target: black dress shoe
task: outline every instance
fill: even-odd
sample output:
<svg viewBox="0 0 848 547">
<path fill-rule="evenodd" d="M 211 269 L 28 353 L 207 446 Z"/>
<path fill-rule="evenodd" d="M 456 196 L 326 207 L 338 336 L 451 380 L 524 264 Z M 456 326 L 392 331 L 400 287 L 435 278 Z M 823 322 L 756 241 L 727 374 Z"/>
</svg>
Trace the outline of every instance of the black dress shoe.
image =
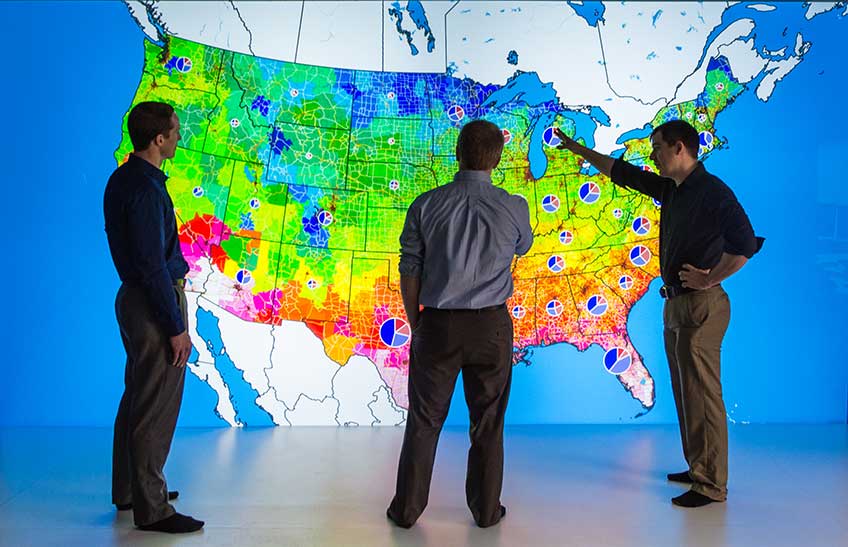
<svg viewBox="0 0 848 547">
<path fill-rule="evenodd" d="M 693 481 L 688 471 L 677 473 L 671 473 L 666 476 L 669 481 L 687 484 L 692 484 Z"/>
<path fill-rule="evenodd" d="M 120 511 L 130 510 L 133 506 L 131 502 L 126 504 L 115 504 L 117 510 Z M 180 492 L 176 491 L 168 491 L 168 500 L 171 501 L 178 498 Z"/>
<path fill-rule="evenodd" d="M 672 498 L 672 504 L 679 506 L 689 508 L 701 507 L 718 501 L 696 492 L 689 490 L 689 491 L 679 496 Z"/>
<path fill-rule="evenodd" d="M 191 533 L 199 530 L 203 527 L 204 522 L 179 513 L 176 513 L 167 518 L 147 525 L 141 525 L 137 527 L 144 531 L 153 531 L 176 534 L 183 533 Z"/>
<path fill-rule="evenodd" d="M 407 529 L 411 528 L 414 524 L 414 522 L 410 523 L 405 522 L 395 518 L 391 513 L 390 509 L 387 509 L 386 514 L 387 518 L 391 521 L 397 526 L 401 528 Z"/>
<path fill-rule="evenodd" d="M 500 514 L 498 518 L 493 522 L 488 524 L 483 524 L 477 523 L 480 528 L 486 528 L 492 526 L 499 523 L 505 516 L 507 511 L 505 506 L 501 505 L 500 508 Z"/>
</svg>

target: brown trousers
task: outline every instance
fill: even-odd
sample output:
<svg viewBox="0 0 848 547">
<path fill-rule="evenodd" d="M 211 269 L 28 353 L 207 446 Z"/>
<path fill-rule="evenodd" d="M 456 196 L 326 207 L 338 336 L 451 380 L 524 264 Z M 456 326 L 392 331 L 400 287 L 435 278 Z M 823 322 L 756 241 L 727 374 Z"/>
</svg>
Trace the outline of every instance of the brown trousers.
<svg viewBox="0 0 848 547">
<path fill-rule="evenodd" d="M 114 425 L 112 500 L 115 504 L 133 503 L 134 521 L 136 525 L 151 524 L 175 514 L 175 508 L 168 503 L 166 483 L 163 470 L 171 446 L 183 395 L 185 369 L 172 366 L 172 354 L 168 337 L 156 321 L 148 301 L 146 291 L 142 287 L 122 285 L 116 297 L 116 313 L 127 357 L 125 373 L 125 387 Z M 187 326 L 186 298 L 182 288 L 175 286 L 174 291 Z"/>
<path fill-rule="evenodd" d="M 453 311 L 425 309 L 414 332 L 411 344 L 408 386 L 409 408 L 404 438 L 398 468 L 396 493 L 388 512 L 396 522 L 411 525 L 417 520 L 427 505 L 436 449 L 440 433 L 447 415 L 458 374 L 462 371 L 465 397 L 469 409 L 471 446 L 468 455 L 466 483 L 466 499 L 475 521 L 479 526 L 488 526 L 500 520 L 500 497 L 503 479 L 503 429 L 512 376 L 513 325 L 506 308 L 483 311 Z"/>
<path fill-rule="evenodd" d="M 721 375 L 721 344 L 730 320 L 730 303 L 727 295 L 720 285 L 709 289 L 684 294 L 665 301 L 664 314 L 664 336 L 673 392 L 678 416 L 684 456 L 689 466 L 689 473 L 693 481 L 693 490 L 714 500 L 723 501 L 727 496 L 728 459 L 727 416 L 722 396 Z"/>
</svg>

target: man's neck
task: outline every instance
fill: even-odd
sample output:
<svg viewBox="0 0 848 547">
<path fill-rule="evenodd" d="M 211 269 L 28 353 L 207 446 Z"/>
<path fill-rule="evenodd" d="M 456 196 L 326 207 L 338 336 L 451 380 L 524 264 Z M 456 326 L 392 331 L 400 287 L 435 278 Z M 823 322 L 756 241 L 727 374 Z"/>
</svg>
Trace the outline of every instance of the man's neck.
<svg viewBox="0 0 848 547">
<path fill-rule="evenodd" d="M 685 181 L 698 166 L 700 161 L 694 160 L 691 164 L 684 167 L 681 170 L 678 174 L 672 177 L 678 187 Z"/>
<path fill-rule="evenodd" d="M 152 146 L 147 149 L 142 151 L 134 151 L 133 154 L 142 159 L 143 159 L 158 169 L 160 169 L 163 162 L 163 158 L 159 152 L 155 147 Z"/>
</svg>

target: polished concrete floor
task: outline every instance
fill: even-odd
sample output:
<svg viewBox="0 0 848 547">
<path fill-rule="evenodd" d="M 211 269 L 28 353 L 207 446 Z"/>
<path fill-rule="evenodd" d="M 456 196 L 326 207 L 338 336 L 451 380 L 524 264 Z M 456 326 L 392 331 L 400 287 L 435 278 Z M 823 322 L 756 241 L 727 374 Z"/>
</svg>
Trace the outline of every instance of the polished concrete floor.
<svg viewBox="0 0 848 547">
<path fill-rule="evenodd" d="M 673 507 L 668 500 L 685 489 L 664 480 L 664 472 L 682 470 L 676 426 L 562 426 L 516 427 L 507 429 L 507 461 L 503 501 L 510 511 L 502 523 L 485 531 L 474 527 L 464 501 L 465 431 L 447 428 L 440 443 L 429 507 L 413 530 L 390 527 L 383 514 L 392 493 L 402 428 L 284 428 L 249 430 L 178 430 L 167 469 L 170 487 L 181 491 L 177 509 L 207 521 L 204 531 L 186 536 L 168 536 L 134 530 L 129 512 L 116 513 L 109 502 L 111 430 L 103 429 L 0 429 L 0 545 L 103 546 L 107 545 L 358 546 L 408 545 L 551 546 L 844 546 L 848 545 L 848 426 L 731 426 L 731 483 L 728 503 L 687 510 Z"/>
</svg>

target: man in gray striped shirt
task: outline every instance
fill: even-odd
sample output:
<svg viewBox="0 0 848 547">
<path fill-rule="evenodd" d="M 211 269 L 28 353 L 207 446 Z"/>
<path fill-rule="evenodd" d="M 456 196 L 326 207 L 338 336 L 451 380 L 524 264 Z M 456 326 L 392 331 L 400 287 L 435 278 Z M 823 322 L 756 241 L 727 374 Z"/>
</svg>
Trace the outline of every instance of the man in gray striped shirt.
<svg viewBox="0 0 848 547">
<path fill-rule="evenodd" d="M 396 493 L 386 514 L 400 527 L 410 528 L 426 508 L 437 442 L 448 411 L 458 374 L 462 370 L 465 395 L 471 421 L 466 489 L 467 503 L 477 524 L 483 528 L 498 523 L 507 511 L 500 502 L 503 475 L 503 428 L 511 381 L 513 340 L 512 320 L 504 304 L 514 291 L 510 269 L 514 256 L 526 254 L 533 242 L 527 201 L 492 185 L 491 172 L 500 163 L 504 137 L 497 125 L 477 119 L 462 127 L 455 151 L 460 168 L 451 183 L 422 194 L 410 205 L 400 239 L 401 255 L 399 267 L 404 308 L 413 331 L 409 368 L 409 411 L 398 469 Z"/>
</svg>

